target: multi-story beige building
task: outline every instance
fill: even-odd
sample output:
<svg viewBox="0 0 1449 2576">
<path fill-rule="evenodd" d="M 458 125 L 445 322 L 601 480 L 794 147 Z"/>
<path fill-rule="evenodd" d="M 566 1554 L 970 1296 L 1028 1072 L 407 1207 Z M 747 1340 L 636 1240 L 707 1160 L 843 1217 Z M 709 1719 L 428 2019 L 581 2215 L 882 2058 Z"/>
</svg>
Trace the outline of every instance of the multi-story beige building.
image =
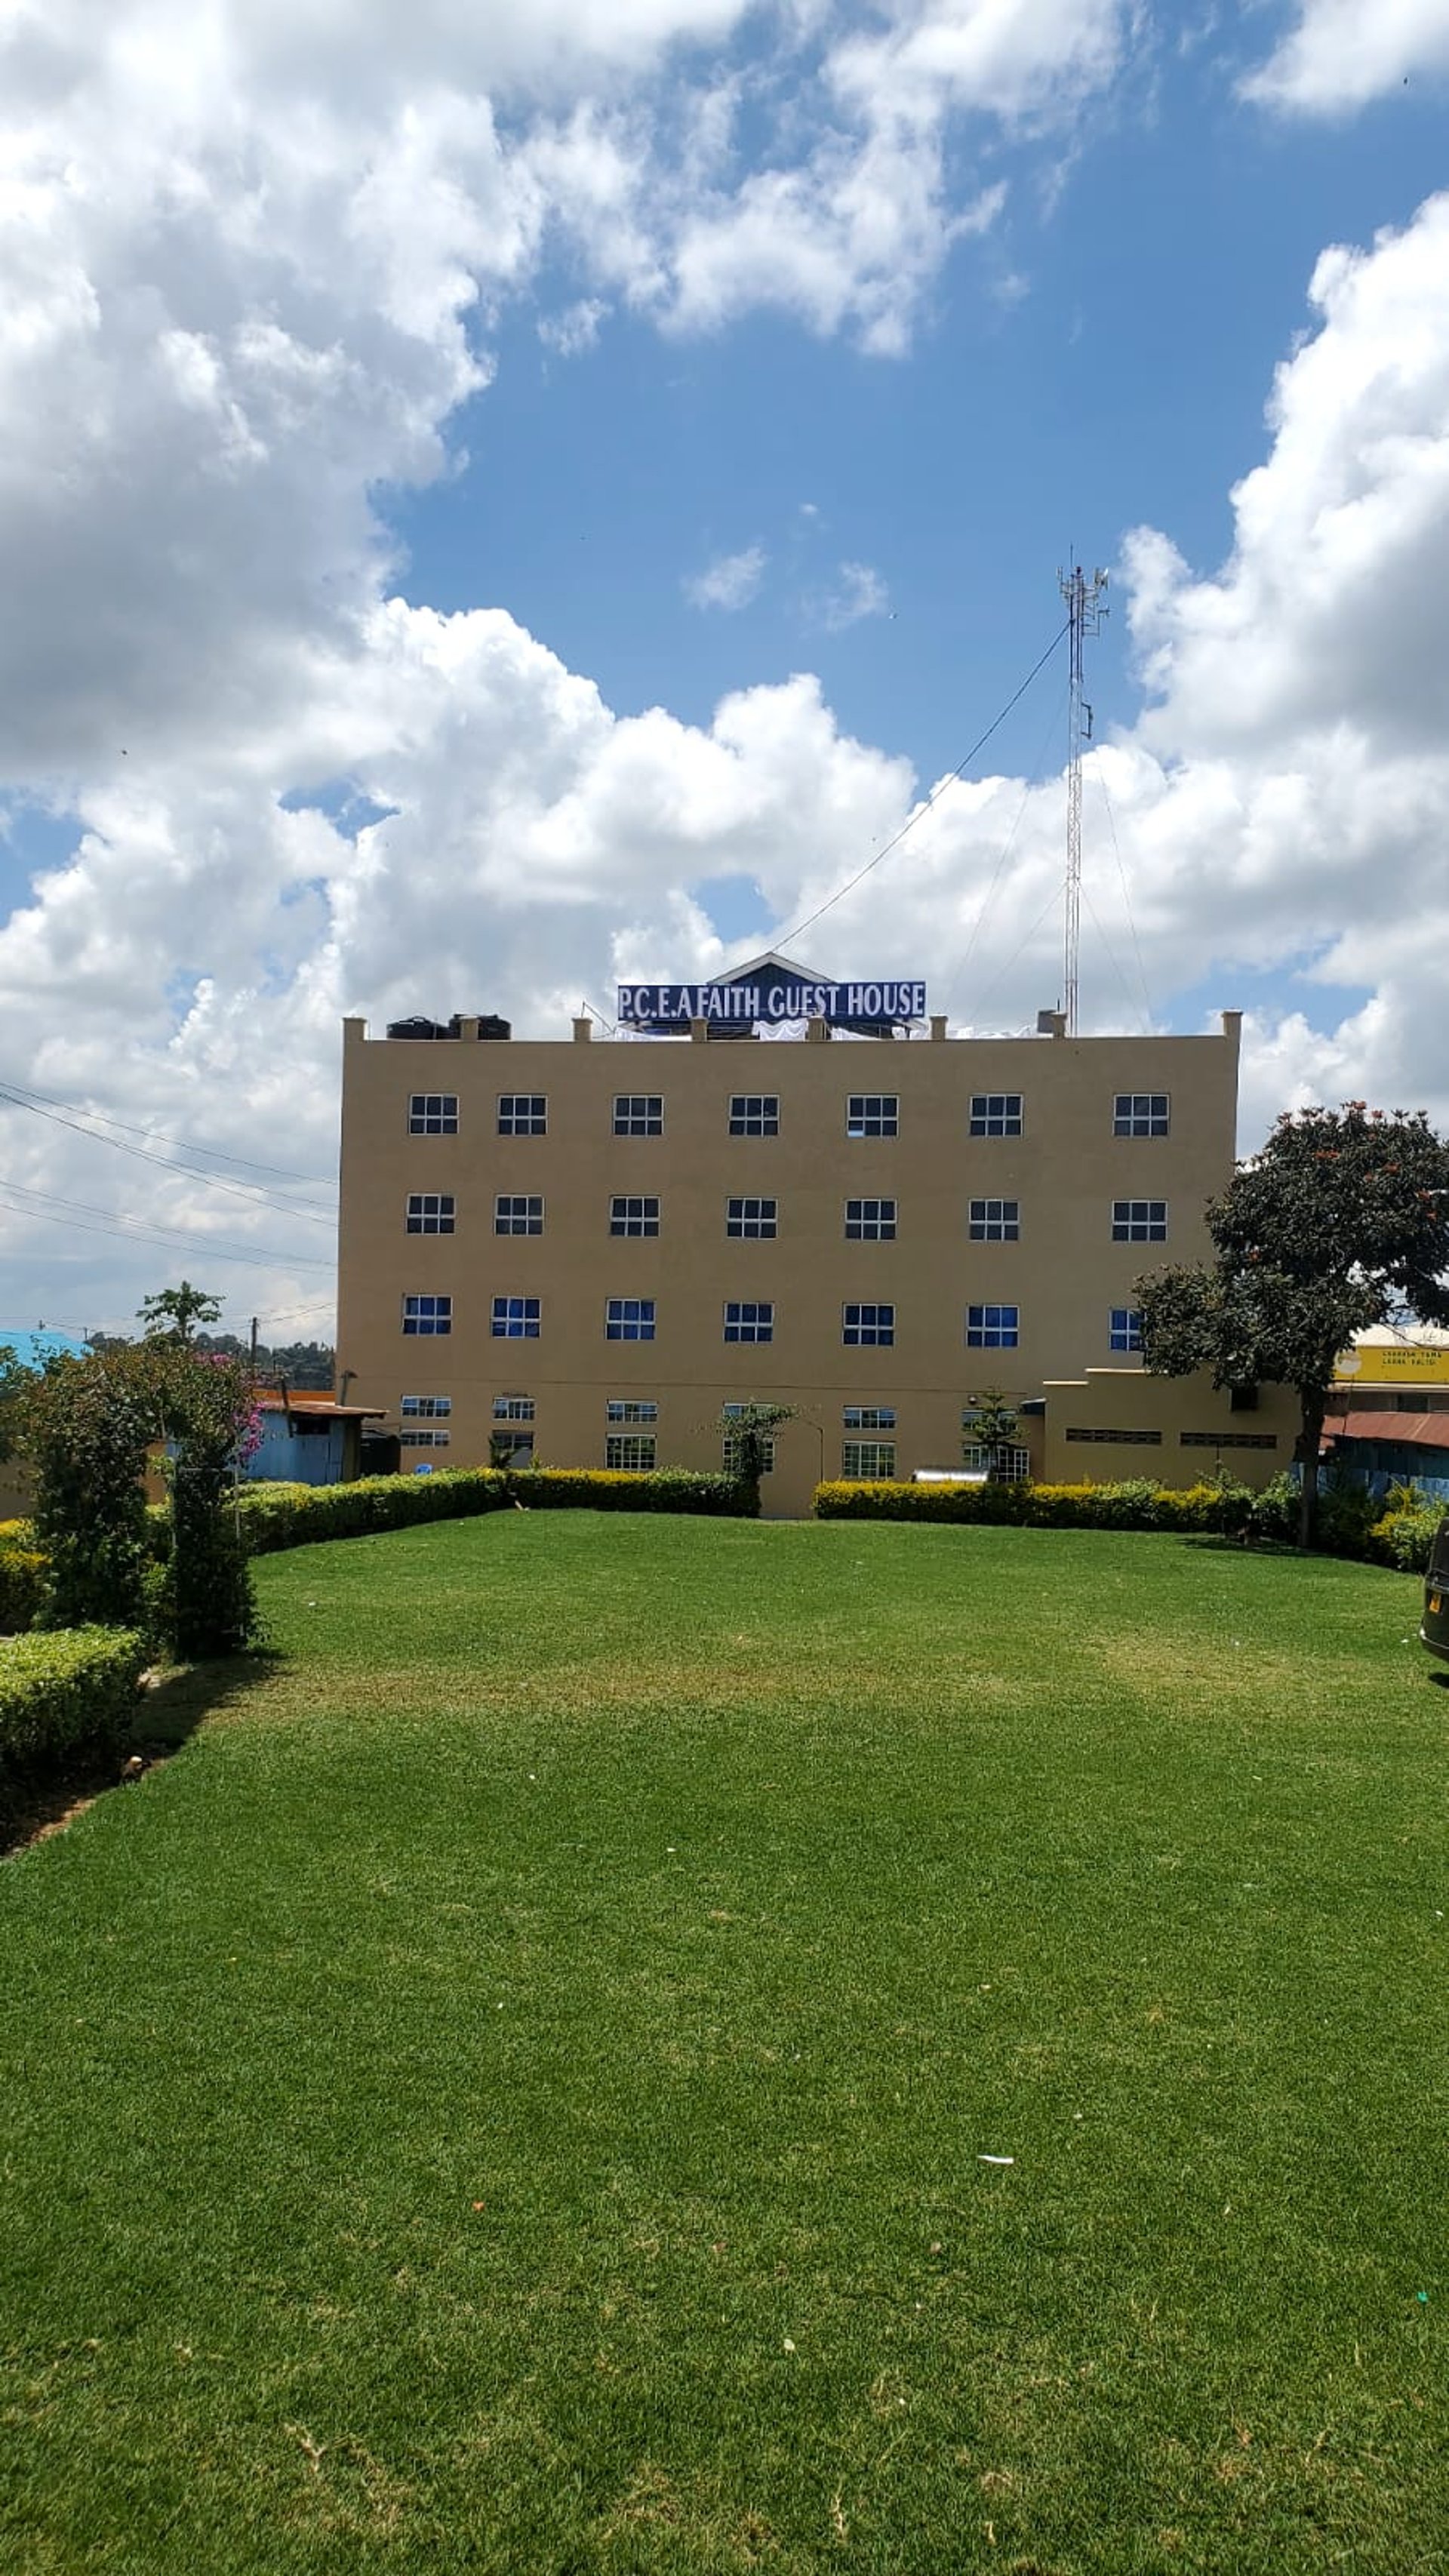
<svg viewBox="0 0 1449 2576">
<path fill-rule="evenodd" d="M 1098 1477 L 1145 1471 L 1188 1483 L 1226 1446 L 1256 1481 L 1282 1463 L 1288 1446 L 1196 1383 L 1190 1396 L 1156 1381 L 1135 1429 L 1131 1391 L 1143 1395 L 1133 1281 L 1156 1263 L 1208 1255 L 1203 1203 L 1231 1177 L 1235 1139 L 1239 1014 L 1225 1013 L 1220 1036 L 1071 1038 L 1053 1014 L 1037 1038 L 952 1038 L 940 1018 L 917 1041 L 842 1039 L 814 1018 L 798 1042 L 767 1042 L 708 1018 L 677 1037 L 610 1041 L 583 1019 L 567 1041 L 512 1040 L 497 1022 L 459 1019 L 448 1033 L 370 1038 L 361 1020 L 345 1023 L 339 1348 L 351 1401 L 382 1408 L 409 1465 L 486 1463 L 500 1434 L 544 1464 L 717 1466 L 723 1410 L 754 1397 L 797 1408 L 780 1435 L 765 1508 L 800 1514 L 818 1478 L 960 1468 L 974 1396 L 990 1386 L 1038 1402 L 1050 1379 L 1053 1462 Z"/>
</svg>

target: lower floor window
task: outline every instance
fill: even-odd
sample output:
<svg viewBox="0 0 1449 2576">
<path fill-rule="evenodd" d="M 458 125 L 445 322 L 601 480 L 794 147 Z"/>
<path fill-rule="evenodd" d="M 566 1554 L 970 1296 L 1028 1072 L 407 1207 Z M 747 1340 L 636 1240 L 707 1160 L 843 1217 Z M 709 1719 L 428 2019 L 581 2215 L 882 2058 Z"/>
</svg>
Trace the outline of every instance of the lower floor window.
<svg viewBox="0 0 1449 2576">
<path fill-rule="evenodd" d="M 606 1418 L 609 1424 L 626 1424 L 639 1425 L 656 1423 L 658 1419 L 658 1401 L 643 1399 L 606 1399 Z"/>
<path fill-rule="evenodd" d="M 1140 1354 L 1143 1348 L 1141 1311 L 1123 1308 L 1111 1308 L 1110 1316 L 1109 1347 L 1113 1353 Z"/>
<path fill-rule="evenodd" d="M 1137 1429 L 1097 1426 L 1067 1427 L 1065 1437 L 1068 1442 L 1095 1444 L 1161 1446 L 1163 1436 L 1161 1429 Z"/>
<path fill-rule="evenodd" d="M 447 1429 L 421 1428 L 404 1425 L 400 1432 L 400 1446 L 405 1449 L 435 1448 L 449 1445 L 451 1435 Z"/>
<path fill-rule="evenodd" d="M 1221 1449 L 1248 1449 L 1262 1451 L 1276 1450 L 1278 1443 L 1277 1435 L 1264 1433 L 1210 1432 L 1183 1431 L 1179 1435 L 1180 1446 Z"/>
<path fill-rule="evenodd" d="M 993 1449 L 980 1443 L 967 1440 L 963 1445 L 963 1466 L 969 1472 L 992 1475 L 997 1483 L 1030 1482 L 1031 1463 L 1029 1450 L 1010 1443 Z"/>
<path fill-rule="evenodd" d="M 896 1427 L 896 1409 L 892 1406 L 848 1406 L 843 1407 L 843 1428 L 848 1432 L 865 1432 L 894 1431 Z"/>
<path fill-rule="evenodd" d="M 651 1472 L 655 1469 L 657 1441 L 654 1435 L 634 1433 L 608 1435 L 605 1444 L 606 1469 L 623 1472 Z"/>
<path fill-rule="evenodd" d="M 530 1423 L 535 1420 L 535 1401 L 530 1395 L 519 1393 L 504 1393 L 493 1396 L 492 1417 L 495 1422 Z"/>
<path fill-rule="evenodd" d="M 451 1412 L 451 1397 L 447 1395 L 413 1395 L 405 1394 L 401 1397 L 400 1410 L 403 1421 L 448 1417 Z"/>
<path fill-rule="evenodd" d="M 895 1475 L 896 1443 L 888 1441 L 848 1441 L 843 1442 L 842 1473 L 846 1480 L 872 1481 L 893 1479 Z"/>
<path fill-rule="evenodd" d="M 1015 1349 L 1019 1340 L 1019 1308 L 1014 1305 L 968 1305 L 966 1321 L 966 1345 L 972 1348 L 995 1349 Z"/>
</svg>

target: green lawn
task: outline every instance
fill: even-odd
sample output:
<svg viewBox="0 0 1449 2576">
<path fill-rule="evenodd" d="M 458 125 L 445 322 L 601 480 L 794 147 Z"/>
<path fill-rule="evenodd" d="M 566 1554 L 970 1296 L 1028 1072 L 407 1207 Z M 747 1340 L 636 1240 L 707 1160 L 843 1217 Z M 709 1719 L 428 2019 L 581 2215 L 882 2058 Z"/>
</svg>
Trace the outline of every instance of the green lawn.
<svg viewBox="0 0 1449 2576">
<path fill-rule="evenodd" d="M 1449 1704 L 1413 1640 L 1418 1584 L 1374 1570 L 1137 1536 L 719 1523 L 548 1514 L 447 1525 L 268 1559 L 258 1570 L 275 1649 L 166 1763 L 0 1870 L 0 2565 L 8 2576 L 347 2576 L 347 2570 L 957 2572 L 1443 2570 L 1449 2563 L 1444 2224 L 1449 2078 L 1443 1744 Z"/>
</svg>

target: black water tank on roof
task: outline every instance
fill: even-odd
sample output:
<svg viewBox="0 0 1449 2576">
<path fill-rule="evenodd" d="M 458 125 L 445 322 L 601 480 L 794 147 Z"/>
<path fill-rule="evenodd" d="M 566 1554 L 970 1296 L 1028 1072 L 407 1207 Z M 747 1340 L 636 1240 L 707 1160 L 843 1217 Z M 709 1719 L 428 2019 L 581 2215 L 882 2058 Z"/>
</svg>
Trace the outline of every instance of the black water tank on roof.
<svg viewBox="0 0 1449 2576">
<path fill-rule="evenodd" d="M 386 1033 L 388 1039 L 416 1040 L 441 1040 L 448 1034 L 442 1026 L 425 1017 L 412 1017 L 387 1024 Z"/>
</svg>

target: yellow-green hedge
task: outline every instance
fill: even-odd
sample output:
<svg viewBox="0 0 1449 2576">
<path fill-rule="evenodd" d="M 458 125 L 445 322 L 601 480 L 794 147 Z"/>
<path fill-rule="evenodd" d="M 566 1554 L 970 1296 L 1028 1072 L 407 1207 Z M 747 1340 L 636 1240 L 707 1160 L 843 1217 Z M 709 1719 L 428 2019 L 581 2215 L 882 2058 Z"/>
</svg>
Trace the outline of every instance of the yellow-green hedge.
<svg viewBox="0 0 1449 2576">
<path fill-rule="evenodd" d="M 136 1632 L 88 1627 L 0 1639 L 0 1778 L 39 1767 L 78 1750 L 117 1744 L 124 1738 L 132 1716 L 147 1650 Z"/>
<path fill-rule="evenodd" d="M 1116 1483 L 981 1485 L 827 1482 L 815 1488 L 814 1510 L 821 1519 L 891 1519 L 917 1522 L 1066 1528 L 1105 1528 L 1243 1533 L 1249 1525 L 1253 1498 L 1246 1488 L 1201 1484 L 1185 1489 L 1163 1487 L 1145 1479 Z"/>
</svg>

